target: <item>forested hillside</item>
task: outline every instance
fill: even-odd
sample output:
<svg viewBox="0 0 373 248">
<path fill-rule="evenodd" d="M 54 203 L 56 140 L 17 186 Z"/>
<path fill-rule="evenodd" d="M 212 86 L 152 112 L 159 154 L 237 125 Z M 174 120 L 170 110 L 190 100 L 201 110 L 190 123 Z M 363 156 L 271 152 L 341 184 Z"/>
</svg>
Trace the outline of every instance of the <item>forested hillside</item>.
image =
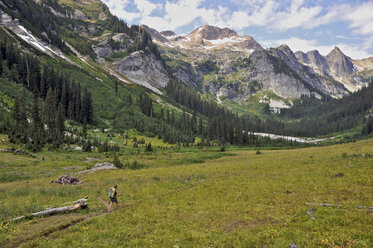
<svg viewBox="0 0 373 248">
<path fill-rule="evenodd" d="M 306 96 L 295 102 L 294 107 L 290 109 L 283 109 L 279 116 L 270 112 L 269 108 L 260 116 L 235 113 L 175 79 L 168 64 L 163 61 L 155 44 L 146 30 L 135 25 L 129 26 L 110 13 L 106 6 L 99 2 L 93 1 L 90 6 L 68 1 L 63 4 L 53 0 L 43 1 L 39 3 L 30 0 L 22 1 L 18 0 L 12 1 L 5 0 L 0 8 L 41 40 L 51 47 L 45 50 L 57 49 L 52 53 L 43 52 L 32 44 L 5 26 L 0 30 L 2 39 L 0 43 L 0 70 L 2 97 L 1 129 L 15 143 L 26 144 L 27 149 L 38 151 L 46 145 L 51 149 L 59 148 L 64 144 L 74 143 L 82 145 L 87 151 L 91 145 L 108 147 L 108 141 L 99 141 L 93 136 L 87 134 L 87 129 L 109 129 L 112 133 L 122 134 L 131 129 L 157 137 L 164 142 L 181 146 L 198 145 L 208 146 L 212 144 L 223 146 L 228 145 L 261 146 L 273 145 L 280 146 L 294 145 L 283 140 L 273 140 L 252 135 L 252 132 L 266 132 L 299 136 L 315 136 L 344 131 L 364 124 L 363 135 L 371 134 L 371 119 L 365 120 L 372 105 L 372 93 L 371 86 L 340 100 L 323 97 L 322 101 Z M 155 71 L 138 68 L 140 64 L 155 63 L 166 68 L 170 79 L 164 89 L 157 94 L 145 88 L 137 86 L 124 76 L 119 76 L 106 66 L 117 63 L 112 59 L 116 57 L 123 59 L 125 64 L 129 64 L 129 70 L 139 70 L 143 73 L 162 72 L 159 68 Z M 201 63 L 200 67 L 206 66 L 210 68 L 217 65 Z M 112 53 L 112 57 L 105 57 L 107 52 Z M 281 68 L 277 68 L 277 73 L 282 73 Z M 13 26 L 21 26 L 14 21 Z"/>
<path fill-rule="evenodd" d="M 362 124 L 364 125 L 363 132 L 364 135 L 372 133 L 372 118 L 373 96 L 373 84 L 371 83 L 368 87 L 364 87 L 360 90 L 341 99 L 322 98 L 324 100 L 319 100 L 312 96 L 310 97 L 305 96 L 298 100 L 292 108 L 288 109 L 282 109 L 280 116 L 290 120 L 295 119 L 299 121 L 289 123 L 286 129 L 292 132 L 293 135 L 308 136 L 320 135 L 347 130 Z"/>
</svg>

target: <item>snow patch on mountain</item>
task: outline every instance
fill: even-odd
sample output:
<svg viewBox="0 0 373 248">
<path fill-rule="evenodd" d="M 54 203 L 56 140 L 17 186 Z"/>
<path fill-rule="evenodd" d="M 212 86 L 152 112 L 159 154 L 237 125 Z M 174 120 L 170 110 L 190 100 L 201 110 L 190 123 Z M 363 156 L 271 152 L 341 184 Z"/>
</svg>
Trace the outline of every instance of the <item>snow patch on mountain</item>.
<svg viewBox="0 0 373 248">
<path fill-rule="evenodd" d="M 62 54 L 62 52 L 56 51 L 41 42 L 29 32 L 26 28 L 21 25 L 18 25 L 18 28 L 22 31 L 20 32 L 16 32 L 17 35 L 25 41 L 31 45 L 44 52 L 48 53 L 48 51 L 62 58 L 71 62 L 67 57 Z"/>
</svg>

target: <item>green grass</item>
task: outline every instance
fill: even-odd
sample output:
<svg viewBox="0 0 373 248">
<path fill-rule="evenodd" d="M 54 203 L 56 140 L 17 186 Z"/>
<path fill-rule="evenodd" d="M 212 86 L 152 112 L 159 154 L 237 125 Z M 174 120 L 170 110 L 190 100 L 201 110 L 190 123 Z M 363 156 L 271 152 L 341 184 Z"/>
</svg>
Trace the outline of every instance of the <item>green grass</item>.
<svg viewBox="0 0 373 248">
<path fill-rule="evenodd" d="M 151 154 L 131 149 L 121 152 L 121 161 L 136 161 L 147 166 L 143 169 L 107 171 L 77 175 L 76 171 L 85 169 L 89 164 L 112 159 L 111 154 L 52 152 L 45 151 L 33 156 L 16 156 L 5 153 L 0 154 L 0 175 L 9 172 L 27 172 L 28 179 L 0 183 L 0 218 L 4 220 L 68 202 L 89 195 L 90 210 L 64 215 L 57 215 L 45 218 L 36 218 L 16 223 L 3 222 L 0 226 L 0 246 L 8 247 L 15 242 L 23 247 L 177 247 L 288 247 L 295 242 L 301 247 L 370 247 L 373 240 L 371 232 L 373 226 L 371 212 L 358 206 L 372 207 L 373 139 L 341 145 L 285 150 L 260 150 L 260 154 L 256 154 L 256 149 L 239 149 L 228 147 L 229 152 L 222 153 L 216 148 L 203 149 L 191 148 L 180 149 L 162 148 Z M 97 198 L 106 200 L 109 188 L 114 184 L 119 184 L 119 209 L 110 214 L 94 217 L 105 213 L 105 207 Z M 48 183 L 67 173 L 80 177 L 85 183 L 77 186 L 66 186 Z M 46 237 L 42 234 L 83 217 L 90 219 L 52 233 Z M 306 205 L 307 202 L 341 205 L 331 207 Z M 87 163 L 85 157 L 96 157 L 100 160 Z M 315 220 L 306 214 L 310 207 Z M 344 177 L 334 177 L 339 172 L 343 173 Z"/>
</svg>

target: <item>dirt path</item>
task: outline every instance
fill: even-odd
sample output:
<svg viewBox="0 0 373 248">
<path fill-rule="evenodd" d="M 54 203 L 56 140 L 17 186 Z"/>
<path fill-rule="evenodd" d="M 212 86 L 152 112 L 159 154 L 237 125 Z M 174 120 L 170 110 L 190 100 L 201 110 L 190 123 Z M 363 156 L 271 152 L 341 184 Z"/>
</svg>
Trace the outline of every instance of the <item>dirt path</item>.
<svg viewBox="0 0 373 248">
<path fill-rule="evenodd" d="M 3 248 L 13 248 L 18 247 L 24 243 L 29 242 L 38 238 L 43 237 L 47 237 L 52 234 L 66 229 L 70 227 L 80 223 L 91 219 L 100 217 L 112 213 L 110 212 L 104 212 L 100 212 L 92 215 L 88 215 L 72 218 L 67 222 L 60 222 L 52 221 L 49 223 L 44 223 L 49 226 L 54 225 L 50 228 L 46 228 L 40 232 L 36 234 L 24 235 L 20 235 L 20 238 L 4 244 Z M 186 187 L 180 188 L 169 192 L 138 200 L 127 203 L 122 205 L 116 209 L 114 208 L 113 212 L 117 211 L 123 207 L 134 206 L 139 204 L 144 201 L 175 194 L 190 190 L 196 187 L 202 183 L 196 183 Z M 98 201 L 104 205 L 108 211 L 110 205 L 102 199 L 98 197 Z M 66 219 L 66 215 L 70 216 L 72 214 L 67 214 L 65 215 L 55 215 L 57 219 Z M 39 225 L 43 225 L 44 222 L 48 222 L 48 216 L 45 221 L 41 221 Z"/>
</svg>

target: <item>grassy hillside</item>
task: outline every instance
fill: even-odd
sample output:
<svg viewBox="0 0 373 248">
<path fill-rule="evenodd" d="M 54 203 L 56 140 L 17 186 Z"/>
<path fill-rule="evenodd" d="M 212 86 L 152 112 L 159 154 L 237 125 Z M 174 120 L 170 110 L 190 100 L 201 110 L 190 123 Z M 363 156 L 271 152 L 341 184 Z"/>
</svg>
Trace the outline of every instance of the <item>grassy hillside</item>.
<svg viewBox="0 0 373 248">
<path fill-rule="evenodd" d="M 119 156 L 122 161 L 134 160 L 147 165 L 145 169 L 107 171 L 77 175 L 77 171 L 90 167 L 95 163 L 112 159 L 109 155 L 95 153 L 69 152 L 43 152 L 33 156 L 17 156 L 7 153 L 1 153 L 0 216 L 2 220 L 39 210 L 52 205 L 56 206 L 89 195 L 90 209 L 70 214 L 25 220 L 19 223 L 3 222 L 0 226 L 0 247 L 67 247 L 111 247 L 115 246 L 140 247 L 287 247 L 296 242 L 301 247 L 370 247 L 373 241 L 372 231 L 372 207 L 373 139 L 350 144 L 287 150 L 261 150 L 260 154 L 252 150 L 232 149 L 226 154 L 218 151 L 198 149 L 165 150 L 160 148 L 149 154 L 143 151 L 129 148 Z M 119 208 L 110 214 L 106 214 L 106 208 L 100 199 L 107 201 L 108 189 L 114 184 L 119 184 Z M 48 183 L 67 173 L 80 177 L 85 182 L 78 186 L 66 186 Z M 236 156 L 218 158 L 232 153 Z M 10 145 L 3 141 L 0 148 Z M 321 206 L 317 203 L 326 203 L 332 206 Z"/>
</svg>

